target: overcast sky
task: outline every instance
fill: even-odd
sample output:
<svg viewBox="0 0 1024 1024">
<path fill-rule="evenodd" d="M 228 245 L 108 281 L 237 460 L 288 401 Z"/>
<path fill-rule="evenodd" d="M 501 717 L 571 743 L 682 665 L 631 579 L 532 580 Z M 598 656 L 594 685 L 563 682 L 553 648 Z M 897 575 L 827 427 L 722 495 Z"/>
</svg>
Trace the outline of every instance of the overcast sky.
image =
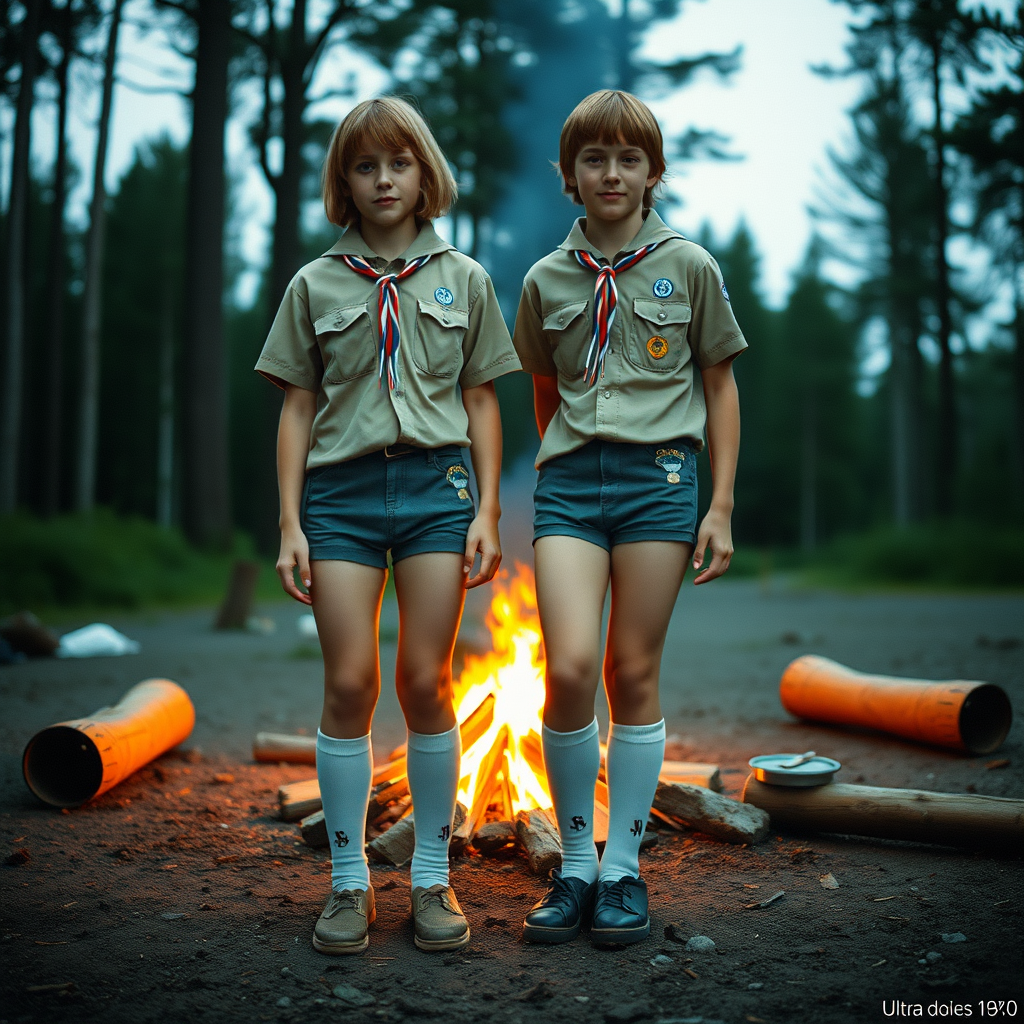
<svg viewBox="0 0 1024 1024">
<path fill-rule="evenodd" d="M 691 164 L 674 174 L 670 188 L 684 203 L 669 213 L 676 226 L 692 234 L 707 220 L 719 239 L 730 235 L 742 218 L 748 223 L 762 252 L 765 291 L 773 303 L 782 303 L 792 272 L 804 255 L 811 229 L 807 207 L 827 172 L 827 146 L 842 147 L 849 134 L 847 113 L 862 86 L 857 79 L 824 80 L 811 72 L 810 64 L 842 64 L 850 14 L 846 5 L 823 0 L 687 0 L 675 22 L 659 25 L 647 42 L 647 53 L 662 58 L 743 46 L 742 67 L 728 84 L 709 74 L 670 97 L 650 102 L 668 132 L 691 125 L 712 127 L 728 136 L 741 161 Z M 115 190 L 140 141 L 166 133 L 182 144 L 189 132 L 187 103 L 176 95 L 142 95 L 120 85 L 116 90 L 107 177 L 108 189 Z M 229 130 L 228 160 L 242 179 L 240 232 L 243 256 L 255 268 L 269 259 L 268 227 L 273 201 L 245 137 L 244 124 L 256 108 L 257 98 L 242 96 Z M 140 83 L 169 82 L 188 89 L 192 67 L 165 48 L 159 33 L 145 38 L 133 23 L 149 7 L 141 0 L 128 0 L 118 76 Z M 99 90 L 85 88 L 94 71 L 78 64 L 70 127 L 74 160 L 86 172 L 72 198 L 70 216 L 84 222 Z M 363 60 L 341 55 L 321 69 L 321 82 L 341 68 L 359 67 L 360 100 L 386 87 L 386 77 Z M 34 158 L 47 175 L 52 152 L 53 104 L 40 102 L 34 124 Z M 3 123 L 3 191 L 7 194 L 11 117 L 6 111 Z M 314 113 L 340 117 L 352 103 L 332 100 Z M 985 5 L 1011 9 L 1013 0 L 992 0 Z"/>
</svg>

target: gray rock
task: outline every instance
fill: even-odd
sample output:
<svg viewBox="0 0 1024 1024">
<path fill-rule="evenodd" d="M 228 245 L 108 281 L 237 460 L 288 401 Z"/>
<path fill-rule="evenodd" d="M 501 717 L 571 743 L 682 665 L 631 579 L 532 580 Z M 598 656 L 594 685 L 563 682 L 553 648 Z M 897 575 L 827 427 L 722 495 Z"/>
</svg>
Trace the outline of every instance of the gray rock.
<svg viewBox="0 0 1024 1024">
<path fill-rule="evenodd" d="M 650 1020 L 650 1005 L 644 1002 L 629 1002 L 614 1006 L 605 1011 L 604 1017 L 606 1024 L 631 1024 L 635 1021 Z"/>
<path fill-rule="evenodd" d="M 931 951 L 925 954 L 925 959 L 929 964 L 933 964 L 942 958 L 942 954 L 935 951 Z"/>
<path fill-rule="evenodd" d="M 967 941 L 967 937 L 961 932 L 954 932 L 952 933 L 943 933 L 941 936 L 942 941 L 946 943 L 959 943 Z"/>
<path fill-rule="evenodd" d="M 748 990 L 759 990 L 763 988 L 763 982 L 752 982 L 747 985 Z"/>
<path fill-rule="evenodd" d="M 654 966 L 667 966 L 673 964 L 674 960 L 670 957 L 663 954 L 658 954 L 649 962 Z"/>
<path fill-rule="evenodd" d="M 697 935 L 690 938 L 686 943 L 685 950 L 689 952 L 711 952 L 715 950 L 716 946 L 713 940 L 706 936 Z"/>
<path fill-rule="evenodd" d="M 276 1005 L 281 1008 L 288 1008 L 292 1006 L 292 999 L 288 996 L 282 996 L 277 1000 Z"/>
<path fill-rule="evenodd" d="M 356 1007 L 360 1007 L 372 1005 L 375 1001 L 374 996 L 359 989 L 354 986 L 346 984 L 339 984 L 332 989 L 332 994 L 340 1001 L 349 1006 Z"/>
<path fill-rule="evenodd" d="M 168 921 L 173 921 L 183 919 L 189 916 L 185 913 L 181 912 L 165 912 L 160 915 L 163 920 Z"/>
</svg>

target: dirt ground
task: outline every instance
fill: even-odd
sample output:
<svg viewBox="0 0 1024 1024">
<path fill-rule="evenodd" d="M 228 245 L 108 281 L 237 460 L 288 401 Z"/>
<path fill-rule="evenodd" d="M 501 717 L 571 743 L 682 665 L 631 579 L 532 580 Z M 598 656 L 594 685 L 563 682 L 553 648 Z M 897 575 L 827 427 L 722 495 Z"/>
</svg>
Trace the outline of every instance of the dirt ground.
<svg viewBox="0 0 1024 1024">
<path fill-rule="evenodd" d="M 329 856 L 299 844 L 297 828 L 274 818 L 276 786 L 313 775 L 308 766 L 255 765 L 248 749 L 256 729 L 316 730 L 322 669 L 296 628 L 298 605 L 274 604 L 258 610 L 277 625 L 270 635 L 214 633 L 211 610 L 111 619 L 111 623 L 142 644 L 140 655 L 85 661 L 33 661 L 0 670 L 0 855 L 0 949 L 3 961 L 1 1021 L 397 1021 L 436 1017 L 456 1021 L 660 1021 L 664 1024 L 866 1022 L 899 1016 L 1011 1018 L 1024 1012 L 1021 929 L 1022 862 L 896 842 L 773 833 L 756 847 L 734 847 L 697 834 L 663 833 L 641 862 L 652 896 L 652 937 L 637 946 L 598 951 L 583 938 L 560 948 L 531 947 L 520 941 L 521 918 L 545 887 L 519 856 L 503 861 L 472 856 L 455 863 L 452 878 L 474 932 L 468 950 L 428 956 L 412 946 L 407 871 L 373 866 L 379 914 L 367 955 L 329 959 L 311 949 L 310 933 L 329 886 Z M 789 588 L 783 581 L 725 581 L 681 595 L 663 661 L 664 710 L 677 757 L 720 763 L 727 792 L 738 795 L 753 754 L 814 749 L 844 763 L 836 781 L 1024 797 L 1024 731 L 1018 719 L 998 755 L 971 757 L 881 736 L 795 722 L 778 702 L 778 679 L 791 658 L 813 651 L 863 670 L 922 677 L 982 679 L 1001 684 L 1019 710 L 1024 704 L 1024 599 L 1015 596 L 845 595 Z M 111 704 L 132 684 L 151 675 L 173 678 L 188 689 L 198 713 L 190 741 L 94 802 L 70 813 L 40 806 L 21 781 L 20 752 L 36 729 Z M 405 737 L 392 687 L 386 685 L 374 729 L 375 749 L 382 755 Z M 393 671 L 396 612 L 385 605 L 381 663 L 386 677 Z M 687 952 L 683 942 L 695 934 L 712 938 L 713 952 Z M 479 632 L 482 597 L 468 609 L 466 633 Z M 747 907 L 781 890 L 786 893 L 764 910 Z M 829 872 L 840 888 L 826 891 L 818 879 Z"/>
</svg>

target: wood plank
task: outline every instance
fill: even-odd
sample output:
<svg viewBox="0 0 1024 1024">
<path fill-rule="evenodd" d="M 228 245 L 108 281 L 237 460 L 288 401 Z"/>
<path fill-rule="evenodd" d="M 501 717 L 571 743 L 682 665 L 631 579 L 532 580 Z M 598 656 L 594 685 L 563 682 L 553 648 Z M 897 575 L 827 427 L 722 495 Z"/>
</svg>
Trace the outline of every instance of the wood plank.
<svg viewBox="0 0 1024 1024">
<path fill-rule="evenodd" d="M 261 731 L 256 734 L 253 741 L 253 758 L 258 762 L 276 763 L 280 762 L 316 764 L 316 737 L 265 732 Z"/>
<path fill-rule="evenodd" d="M 321 801 L 318 780 L 315 778 L 286 784 L 279 787 L 278 792 L 279 815 L 282 820 L 289 821 L 295 821 L 303 818 L 321 808 Z"/>
</svg>

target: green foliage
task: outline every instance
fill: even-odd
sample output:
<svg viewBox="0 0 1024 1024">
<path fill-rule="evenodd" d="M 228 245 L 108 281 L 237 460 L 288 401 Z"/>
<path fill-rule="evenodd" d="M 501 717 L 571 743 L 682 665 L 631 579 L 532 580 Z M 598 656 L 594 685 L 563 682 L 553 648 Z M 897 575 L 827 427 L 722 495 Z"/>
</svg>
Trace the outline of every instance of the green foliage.
<svg viewBox="0 0 1024 1024">
<path fill-rule="evenodd" d="M 962 520 L 954 522 L 947 521 L 906 527 L 884 526 L 865 534 L 840 538 L 821 551 L 807 569 L 806 576 L 809 582 L 848 586 L 888 585 L 921 587 L 1024 588 L 1024 531 L 1019 527 L 996 527 L 977 521 Z"/>
<path fill-rule="evenodd" d="M 164 529 L 143 518 L 121 516 L 100 507 L 91 514 L 69 514 L 45 520 L 20 513 L 0 520 L 0 613 L 30 608 L 102 607 L 132 609 L 154 604 L 217 601 L 224 593 L 233 557 L 252 557 L 251 544 L 240 536 L 231 555 L 210 557 L 191 548 L 179 531 Z M 263 570 L 264 585 L 275 582 L 273 574 Z"/>
</svg>

